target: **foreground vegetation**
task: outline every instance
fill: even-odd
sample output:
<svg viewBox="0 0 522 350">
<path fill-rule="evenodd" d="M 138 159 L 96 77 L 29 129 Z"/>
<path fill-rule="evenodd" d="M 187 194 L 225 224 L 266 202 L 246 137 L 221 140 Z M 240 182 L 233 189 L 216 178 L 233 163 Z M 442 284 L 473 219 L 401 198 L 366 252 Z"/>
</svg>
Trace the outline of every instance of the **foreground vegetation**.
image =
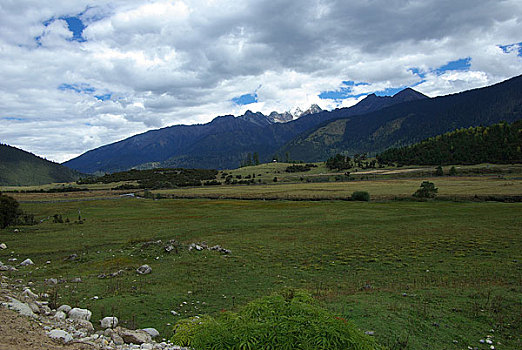
<svg viewBox="0 0 522 350">
<path fill-rule="evenodd" d="M 333 201 L 313 202 L 217 200 L 155 200 L 129 198 L 111 202 L 106 200 L 56 203 L 22 203 L 21 208 L 44 220 L 40 225 L 15 227 L 21 231 L 13 234 L 14 226 L 0 231 L 0 240 L 8 245 L 8 249 L 0 252 L 0 260 L 31 258 L 37 265 L 20 269 L 12 275 L 34 281 L 36 290 L 56 296 L 56 303 L 68 303 L 92 309 L 94 320 L 114 314 L 127 326 L 155 327 L 168 338 L 176 322 L 190 316 L 206 314 L 216 317 L 224 310 L 235 310 L 255 299 L 289 287 L 308 290 L 321 305 L 337 316 L 353 322 L 364 331 L 372 332 L 378 344 L 394 349 L 462 349 L 468 346 L 486 348 L 478 342 L 489 334 L 506 349 L 520 349 L 521 301 L 520 274 L 522 222 L 518 203 L 393 202 L 353 202 Z M 203 241 L 232 250 L 228 255 L 208 250 L 187 250 L 188 244 Z M 164 243 L 173 239 L 180 243 L 178 254 L 165 252 Z M 145 263 L 154 269 L 150 275 L 137 275 L 134 269 Z M 54 286 L 45 285 L 44 280 L 51 277 L 67 281 Z M 55 213 L 71 223 L 53 223 Z M 83 283 L 70 283 L 76 277 L 81 277 Z M 440 192 L 445 187 L 436 182 Z"/>
</svg>

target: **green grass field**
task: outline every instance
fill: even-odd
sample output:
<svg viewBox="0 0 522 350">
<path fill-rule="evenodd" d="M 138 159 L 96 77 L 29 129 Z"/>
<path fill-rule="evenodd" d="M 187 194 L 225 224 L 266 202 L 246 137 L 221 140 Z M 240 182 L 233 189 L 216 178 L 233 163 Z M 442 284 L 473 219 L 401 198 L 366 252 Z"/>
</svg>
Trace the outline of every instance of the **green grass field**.
<svg viewBox="0 0 522 350">
<path fill-rule="evenodd" d="M 37 291 L 51 290 L 43 282 L 45 278 L 82 278 L 82 283 L 60 283 L 56 289 L 61 302 L 92 309 L 94 321 L 114 313 L 128 326 L 155 327 L 166 337 L 170 336 L 173 324 L 179 319 L 196 314 L 217 314 L 224 309 L 234 309 L 255 298 L 289 287 L 308 289 L 327 308 L 341 317 L 352 320 L 364 331 L 374 331 L 377 342 L 392 349 L 465 349 L 469 346 L 486 349 L 479 341 L 492 334 L 497 349 L 521 349 L 522 281 L 521 277 L 522 241 L 522 206 L 517 203 L 431 201 L 427 202 L 261 201 L 186 199 L 176 200 L 121 199 L 57 203 L 24 203 L 21 208 L 41 219 L 59 213 L 72 222 L 62 225 L 48 220 L 39 225 L 20 227 L 21 232 L 13 233 L 14 227 L 0 231 L 0 240 L 8 245 L 8 249 L 0 252 L 0 260 L 7 264 L 8 257 L 31 258 L 37 265 L 22 268 L 12 276 L 34 281 Z M 204 241 L 211 245 L 218 244 L 233 251 L 229 256 L 213 251 L 188 251 L 166 254 L 161 244 L 144 244 L 144 242 L 175 239 L 185 244 Z M 519 190 L 520 182 L 512 179 L 498 187 L 511 194 Z M 154 271 L 148 275 L 137 275 L 133 270 L 146 262 Z M 102 273 L 107 274 L 127 268 L 120 277 L 101 279 L 96 276 Z M 410 194 L 419 186 L 420 180 L 416 179 L 406 191 Z M 75 261 L 63 261 L 74 252 L 81 257 Z M 84 224 L 75 224 L 79 208 Z M 435 180 L 441 192 L 446 186 Z M 367 188 L 371 194 L 378 193 L 377 188 Z M 455 183 L 454 192 L 465 185 Z M 256 187 L 236 186 L 244 191 Z M 350 182 L 331 185 L 350 186 Z M 382 189 L 386 185 L 372 184 Z"/>
</svg>

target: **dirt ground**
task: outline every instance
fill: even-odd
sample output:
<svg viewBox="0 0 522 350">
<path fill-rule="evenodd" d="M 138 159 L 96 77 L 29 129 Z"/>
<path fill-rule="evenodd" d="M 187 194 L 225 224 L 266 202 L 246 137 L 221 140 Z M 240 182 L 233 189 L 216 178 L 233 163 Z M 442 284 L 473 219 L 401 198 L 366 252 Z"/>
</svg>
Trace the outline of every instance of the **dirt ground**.
<svg viewBox="0 0 522 350">
<path fill-rule="evenodd" d="M 0 350 L 24 350 L 28 349 L 35 350 L 85 350 L 93 348 L 86 345 L 78 344 L 63 345 L 58 343 L 47 337 L 43 328 L 39 325 L 37 321 L 19 315 L 15 312 L 0 306 Z"/>
</svg>

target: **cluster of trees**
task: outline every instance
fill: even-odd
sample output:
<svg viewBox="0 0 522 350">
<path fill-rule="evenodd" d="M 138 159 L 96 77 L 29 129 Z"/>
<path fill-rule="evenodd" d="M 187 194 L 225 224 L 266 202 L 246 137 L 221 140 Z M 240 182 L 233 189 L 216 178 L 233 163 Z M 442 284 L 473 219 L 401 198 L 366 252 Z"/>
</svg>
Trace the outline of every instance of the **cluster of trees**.
<svg viewBox="0 0 522 350">
<path fill-rule="evenodd" d="M 106 174 L 98 178 L 84 179 L 78 181 L 78 184 L 93 183 L 112 183 L 126 181 L 136 181 L 138 186 L 127 185 L 121 186 L 129 189 L 134 188 L 168 188 L 188 186 L 201 186 L 203 181 L 208 182 L 216 179 L 217 170 L 211 169 L 185 169 L 181 168 L 171 169 L 166 168 L 162 169 L 136 170 L 134 169 L 127 171 L 110 174 Z"/>
<path fill-rule="evenodd" d="M 405 147 L 388 149 L 376 157 L 379 163 L 396 163 L 400 165 L 439 165 L 462 164 L 497 163 L 522 163 L 522 119 L 509 124 L 504 122 L 485 127 L 481 126 L 457 130 L 427 139 L 419 143 Z"/>
<path fill-rule="evenodd" d="M 376 168 L 377 164 L 377 160 L 368 160 L 365 152 L 361 154 L 355 154 L 353 158 L 339 154 L 329 158 L 326 162 L 326 167 L 333 170 L 338 170 L 338 171 L 351 169 L 353 167 L 358 167 L 364 169 Z"/>
<path fill-rule="evenodd" d="M 294 165 L 288 166 L 285 170 L 285 172 L 292 173 L 299 172 L 303 172 L 310 171 L 312 167 L 317 167 L 317 165 L 310 163 L 306 163 L 308 164 L 300 165 Z"/>
<path fill-rule="evenodd" d="M 248 153 L 245 159 L 240 162 L 240 167 L 251 166 L 260 164 L 259 156 L 258 152 L 254 152 L 252 155 L 252 153 Z"/>
</svg>

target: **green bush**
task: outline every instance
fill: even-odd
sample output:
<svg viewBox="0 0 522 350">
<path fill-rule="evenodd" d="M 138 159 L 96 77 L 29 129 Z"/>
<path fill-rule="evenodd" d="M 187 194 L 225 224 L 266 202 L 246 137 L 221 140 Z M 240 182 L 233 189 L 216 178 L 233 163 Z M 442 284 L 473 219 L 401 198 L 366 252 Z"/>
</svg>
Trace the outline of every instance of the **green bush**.
<svg viewBox="0 0 522 350">
<path fill-rule="evenodd" d="M 381 349 L 378 345 L 369 337 L 356 328 L 354 324 L 340 317 L 336 317 L 317 305 L 314 299 L 307 292 L 291 291 L 258 299 L 248 304 L 237 313 L 225 312 L 215 318 L 209 316 L 195 317 L 179 321 L 174 327 L 174 334 L 171 341 L 179 345 L 188 346 L 195 350 L 206 349 L 304 349 L 327 349 L 331 350 L 342 349 Z"/>
<path fill-rule="evenodd" d="M 351 198 L 352 200 L 357 201 L 370 201 L 370 195 L 368 192 L 364 191 L 356 191 L 352 193 Z"/>
<path fill-rule="evenodd" d="M 438 188 L 435 187 L 434 183 L 427 181 L 423 181 L 421 184 L 420 188 L 413 194 L 414 197 L 421 198 L 433 198 L 435 197 L 437 192 L 438 192 Z"/>
<path fill-rule="evenodd" d="M 21 212 L 19 209 L 19 203 L 13 198 L 9 196 L 0 193 L 0 229 L 4 228 L 15 222 L 18 216 Z"/>
</svg>

